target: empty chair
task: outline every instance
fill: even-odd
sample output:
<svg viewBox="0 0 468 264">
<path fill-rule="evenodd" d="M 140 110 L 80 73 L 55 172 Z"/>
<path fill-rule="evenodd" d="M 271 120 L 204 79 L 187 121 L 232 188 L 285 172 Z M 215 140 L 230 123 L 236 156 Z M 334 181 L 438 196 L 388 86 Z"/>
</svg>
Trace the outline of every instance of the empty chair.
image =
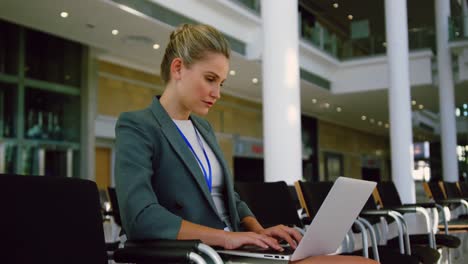
<svg viewBox="0 0 468 264">
<path fill-rule="evenodd" d="M 380 182 L 377 187 L 378 192 L 377 193 L 378 199 L 383 209 L 389 209 L 394 210 L 403 214 L 410 213 L 419 213 L 425 217 L 428 234 L 416 234 L 410 236 L 412 246 L 413 245 L 429 245 L 433 248 L 438 247 L 443 247 L 449 249 L 454 249 L 459 247 L 461 243 L 460 238 L 447 234 L 434 234 L 432 222 L 426 209 L 437 210 L 436 204 L 431 203 L 402 204 L 397 190 L 393 182 Z"/>
<path fill-rule="evenodd" d="M 308 216 L 312 219 L 314 218 L 320 207 L 327 196 L 333 185 L 333 182 L 322 182 L 314 183 L 298 181 L 296 184 L 296 188 L 299 200 L 301 204 L 306 210 Z M 380 262 L 384 264 L 389 263 L 419 263 L 419 258 L 414 256 L 403 255 L 396 250 L 392 248 L 384 247 L 379 246 L 378 251 L 380 258 Z M 361 254 L 361 250 L 353 252 L 355 254 Z M 373 251 L 369 251 L 370 256 L 373 257 Z M 423 262 L 426 263 L 434 263 L 432 262 Z M 371 223 L 376 220 L 373 219 Z M 343 202 L 346 202 L 345 198 Z M 331 218 L 330 221 L 334 221 Z"/>
<path fill-rule="evenodd" d="M 447 182 L 443 181 L 445 182 L 441 182 L 442 187 L 444 191 L 447 200 L 448 200 L 454 203 L 455 204 L 459 204 L 464 210 L 464 214 L 459 215 L 458 218 L 464 219 L 468 218 L 468 203 L 466 199 L 468 198 L 468 197 L 464 197 L 457 183 L 451 182 Z"/>
<path fill-rule="evenodd" d="M 294 201 L 289 192 L 288 187 L 285 182 L 259 183 L 236 182 L 235 186 L 236 190 L 240 196 L 249 206 L 249 207 L 254 213 L 259 222 L 265 227 L 269 227 L 281 224 L 289 226 L 296 226 L 302 228 L 303 225 L 297 214 Z"/>
<path fill-rule="evenodd" d="M 2 263 L 46 263 L 50 264 L 75 263 L 100 264 L 107 263 L 108 257 L 105 245 L 101 211 L 97 186 L 92 181 L 62 177 L 7 175 L 0 174 L 0 185 L 2 189 L 0 193 L 0 207 L 4 217 L 0 217 L 0 226 L 2 226 L 2 247 L 0 251 L 0 259 Z M 201 242 L 197 241 L 183 242 L 177 248 L 173 244 L 180 241 L 169 241 L 170 246 L 164 246 L 164 240 L 158 246 L 146 245 L 144 247 L 140 245 L 116 250 L 113 256 L 115 262 L 152 262 L 175 263 L 194 261 L 198 263 L 206 263 L 194 248 Z"/>
<path fill-rule="evenodd" d="M 426 194 L 428 198 L 443 207 L 448 208 L 452 210 L 458 207 L 462 203 L 457 199 L 448 199 L 442 182 L 437 182 L 427 182 L 423 183 L 424 189 Z M 446 222 L 442 225 L 438 225 L 440 229 L 445 229 L 445 233 L 448 234 L 448 232 L 455 232 L 464 231 L 468 230 L 468 221 L 465 219 L 450 219 L 450 221 Z M 445 218 L 445 214 L 443 210 L 441 212 Z"/>
</svg>

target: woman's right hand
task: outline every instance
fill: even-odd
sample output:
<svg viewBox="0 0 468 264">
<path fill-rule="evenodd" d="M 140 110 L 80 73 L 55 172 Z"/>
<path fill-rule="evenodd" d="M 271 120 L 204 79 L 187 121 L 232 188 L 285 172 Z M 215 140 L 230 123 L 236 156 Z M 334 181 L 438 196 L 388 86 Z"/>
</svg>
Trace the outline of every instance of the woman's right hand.
<svg viewBox="0 0 468 264">
<path fill-rule="evenodd" d="M 283 251 L 283 248 L 279 244 L 277 240 L 271 237 L 264 235 L 259 234 L 252 232 L 225 232 L 224 237 L 224 243 L 223 247 L 226 249 L 236 249 L 242 246 L 247 245 L 252 245 L 257 246 L 263 248 L 272 248 L 279 251 Z"/>
</svg>

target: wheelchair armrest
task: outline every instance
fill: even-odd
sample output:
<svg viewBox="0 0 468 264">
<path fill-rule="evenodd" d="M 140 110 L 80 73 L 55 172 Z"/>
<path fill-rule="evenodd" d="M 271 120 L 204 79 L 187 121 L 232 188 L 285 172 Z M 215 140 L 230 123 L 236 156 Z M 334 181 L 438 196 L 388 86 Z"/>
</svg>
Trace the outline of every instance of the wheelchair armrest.
<svg viewBox="0 0 468 264">
<path fill-rule="evenodd" d="M 195 250 L 199 247 L 197 246 L 202 243 L 200 240 L 171 240 L 159 239 L 157 240 L 127 240 L 125 243 L 125 248 L 168 248 L 187 249 L 191 249 Z"/>
<path fill-rule="evenodd" d="M 127 248 L 118 249 L 114 252 L 113 257 L 114 261 L 121 263 L 136 263 L 140 262 L 149 263 L 161 263 L 184 262 L 189 262 L 189 254 L 192 253 L 192 250 L 188 250 L 184 248 L 179 249 L 177 248 L 162 248 L 140 247 L 131 247 Z"/>
<path fill-rule="evenodd" d="M 198 253 L 199 246 L 202 242 L 199 240 L 164 240 L 129 240 L 125 242 L 124 248 L 116 250 L 113 255 L 113 259 L 117 262 L 121 262 L 125 263 L 129 262 L 133 263 L 138 262 L 153 262 L 158 263 L 187 262 L 191 262 L 191 255 Z"/>
</svg>

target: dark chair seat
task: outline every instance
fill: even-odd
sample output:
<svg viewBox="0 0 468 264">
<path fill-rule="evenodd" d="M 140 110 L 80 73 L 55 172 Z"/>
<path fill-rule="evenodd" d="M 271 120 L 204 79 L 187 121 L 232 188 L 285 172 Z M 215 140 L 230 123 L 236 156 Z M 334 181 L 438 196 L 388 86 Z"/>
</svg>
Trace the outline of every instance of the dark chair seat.
<svg viewBox="0 0 468 264">
<path fill-rule="evenodd" d="M 439 245 L 443 245 L 444 247 L 453 248 L 457 248 L 461 245 L 461 240 L 457 237 L 452 235 L 438 234 L 436 236 L 436 244 Z M 414 234 L 410 236 L 410 241 L 411 245 L 427 245 L 429 242 L 429 238 L 427 234 Z M 387 243 L 387 244 L 393 247 L 398 247 L 398 237 L 394 237 L 396 238 L 390 239 Z"/>
<path fill-rule="evenodd" d="M 441 256 L 439 252 L 430 248 L 426 246 L 416 245 L 415 245 L 411 247 L 412 253 L 412 255 L 418 257 L 421 262 L 426 264 L 427 263 L 437 263 L 440 257 Z"/>
<path fill-rule="evenodd" d="M 390 248 L 383 246 L 379 246 L 378 249 L 379 250 L 380 262 L 382 264 L 393 264 L 397 263 L 402 264 L 419 264 L 420 262 L 420 258 L 413 256 L 401 254 L 400 255 L 399 251 L 392 248 Z M 362 250 L 358 250 L 353 252 L 352 255 L 362 255 Z M 373 252 L 371 248 L 370 247 L 368 251 L 370 256 L 368 257 L 373 258 Z"/>
</svg>

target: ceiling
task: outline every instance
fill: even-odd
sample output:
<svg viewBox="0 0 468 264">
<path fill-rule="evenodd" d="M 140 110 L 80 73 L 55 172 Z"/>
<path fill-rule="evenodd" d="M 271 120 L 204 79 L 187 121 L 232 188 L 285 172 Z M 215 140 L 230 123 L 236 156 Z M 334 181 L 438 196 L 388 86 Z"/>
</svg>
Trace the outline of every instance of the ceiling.
<svg viewBox="0 0 468 264">
<path fill-rule="evenodd" d="M 160 62 L 172 27 L 150 18 L 132 13 L 109 0 L 43 0 L 39 1 L 17 0 L 1 0 L 0 5 L 0 18 L 82 43 L 97 49 L 100 57 L 106 57 L 123 64 L 152 73 L 158 74 Z M 301 81 L 301 106 L 304 113 L 328 121 L 374 134 L 389 135 L 385 125 L 388 121 L 388 103 L 387 90 L 336 95 L 307 82 Z M 379 28 L 383 18 L 383 0 L 341 0 L 339 11 L 332 7 L 332 1 L 322 0 L 300 1 L 314 3 L 312 7 L 343 29 L 350 28 L 345 14 L 349 13 L 345 9 L 350 9 L 356 19 L 364 19 L 368 17 Z M 249 61 L 237 54 L 231 61 L 231 69 L 236 70 L 237 74 L 229 77 L 224 88 L 226 93 L 254 101 L 261 102 L 262 83 L 253 84 L 250 79 L 261 76 L 261 65 L 256 61 Z M 408 0 L 408 7 L 411 17 L 410 21 L 416 26 L 433 23 L 433 4 L 429 5 L 427 0 Z M 435 87 L 413 87 L 412 92 L 413 99 L 430 111 L 438 112 L 438 93 Z M 468 101 L 468 84 L 458 84 L 456 88 L 457 105 Z M 60 12 L 66 10 L 70 15 L 65 19 L 60 16 Z M 157 50 L 152 48 L 152 43 L 158 43 L 161 47 Z M 119 29 L 119 34 L 115 36 L 110 33 L 114 29 Z M 368 120 L 362 122 L 361 115 L 368 115 Z M 415 132 L 417 137 L 422 137 L 424 133 Z M 341 112 L 336 111 L 337 107 L 342 108 Z M 313 104 L 313 98 L 318 101 Z M 414 17 L 412 12 L 418 13 Z M 369 122 L 372 117 L 374 123 Z M 381 120 L 382 125 L 378 125 Z"/>
</svg>

